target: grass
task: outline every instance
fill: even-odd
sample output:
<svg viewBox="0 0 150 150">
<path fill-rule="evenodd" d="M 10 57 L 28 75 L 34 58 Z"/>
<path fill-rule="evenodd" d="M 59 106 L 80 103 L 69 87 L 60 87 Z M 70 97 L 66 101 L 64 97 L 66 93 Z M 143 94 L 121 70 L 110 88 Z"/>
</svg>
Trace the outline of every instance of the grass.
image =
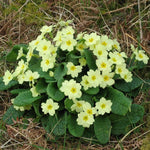
<svg viewBox="0 0 150 150">
<path fill-rule="evenodd" d="M 27 43 L 36 38 L 42 25 L 46 24 L 48 25 L 55 24 L 58 20 L 62 19 L 66 20 L 70 19 L 74 19 L 74 24 L 79 32 L 84 31 L 90 32 L 95 31 L 99 34 L 106 34 L 116 39 L 121 43 L 123 51 L 130 55 L 129 45 L 132 44 L 136 46 L 140 46 L 148 53 L 150 53 L 149 49 L 150 47 L 148 31 L 150 27 L 150 22 L 148 21 L 150 17 L 148 12 L 150 4 L 147 0 L 135 0 L 129 1 L 113 0 L 107 1 L 103 0 L 99 1 L 93 0 L 76 0 L 72 1 L 68 0 L 49 1 L 43 0 L 42 2 L 33 0 L 22 0 L 3 2 L 5 1 L 0 0 L 0 67 L 0 77 L 4 74 L 5 70 L 14 66 L 5 62 L 4 57 L 11 49 L 13 45 L 21 43 Z M 11 96 L 8 90 L 4 92 L 0 92 L 0 149 L 18 149 L 33 150 L 42 149 L 40 150 L 55 149 L 60 150 L 64 149 L 75 150 L 73 149 L 102 150 L 120 149 L 124 150 L 135 149 L 149 150 L 150 129 L 148 125 L 150 124 L 150 117 L 149 119 L 150 110 L 149 97 L 150 93 L 141 92 L 138 97 L 133 100 L 137 103 L 144 105 L 146 113 L 143 120 L 140 124 L 135 126 L 129 133 L 122 137 L 111 137 L 110 141 L 107 145 L 101 146 L 98 142 L 91 139 L 81 138 L 75 138 L 67 134 L 65 137 L 59 137 L 59 139 L 50 134 L 46 133 L 44 129 L 37 123 L 33 123 L 33 119 L 29 119 L 25 122 L 22 118 L 14 122 L 14 125 L 5 125 L 3 121 L 1 120 L 4 114 L 11 104 L 10 102 Z M 141 76 L 140 71 L 137 76 L 149 78 L 150 74 L 148 71 L 150 64 L 148 66 L 144 71 L 143 76 Z M 26 126 L 27 124 L 27 128 L 23 128 Z"/>
</svg>

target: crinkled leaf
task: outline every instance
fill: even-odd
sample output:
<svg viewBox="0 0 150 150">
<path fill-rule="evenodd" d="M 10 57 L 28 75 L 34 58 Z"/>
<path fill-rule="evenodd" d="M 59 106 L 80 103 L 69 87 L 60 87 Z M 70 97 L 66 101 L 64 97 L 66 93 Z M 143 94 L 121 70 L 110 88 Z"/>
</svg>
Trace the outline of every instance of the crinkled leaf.
<svg viewBox="0 0 150 150">
<path fill-rule="evenodd" d="M 47 84 L 43 78 L 42 78 L 37 82 L 36 87 L 36 91 L 39 93 L 46 93 L 47 85 Z"/>
<path fill-rule="evenodd" d="M 96 70 L 97 66 L 96 65 L 96 59 L 93 54 L 92 51 L 91 51 L 87 49 L 85 49 L 84 52 L 86 59 L 87 64 L 90 69 Z"/>
<path fill-rule="evenodd" d="M 58 101 L 62 100 L 65 96 L 64 93 L 63 93 L 58 89 L 57 84 L 56 82 L 51 82 L 53 83 L 49 83 L 47 89 L 47 94 L 53 99 L 57 101 Z"/>
<path fill-rule="evenodd" d="M 32 104 L 32 105 L 37 116 L 41 116 L 40 112 L 41 102 L 42 101 L 37 100 L 39 101 L 34 101 Z"/>
<path fill-rule="evenodd" d="M 61 63 L 63 64 L 59 64 L 56 68 L 54 72 L 54 78 L 57 80 L 62 79 L 64 75 L 65 76 L 67 73 L 67 68 L 65 63 Z"/>
<path fill-rule="evenodd" d="M 42 123 L 42 125 L 48 133 L 52 133 L 57 136 L 65 134 L 66 130 L 66 117 L 64 113 L 63 117 L 61 114 L 60 120 L 59 118 L 57 121 L 56 116 L 52 116 L 44 117 L 41 119 Z"/>
<path fill-rule="evenodd" d="M 108 117 L 104 117 L 98 116 L 100 117 L 96 117 L 94 124 L 94 128 L 95 134 L 98 140 L 101 144 L 105 144 L 109 141 L 111 132 L 111 122 Z"/>
<path fill-rule="evenodd" d="M 111 109 L 112 113 L 120 115 L 124 115 L 125 116 L 129 109 L 130 111 L 131 109 L 131 103 L 132 101 L 121 92 L 117 90 L 112 88 L 108 88 L 108 92 L 107 99 L 111 100 L 112 104 L 112 105 Z"/>
<path fill-rule="evenodd" d="M 67 120 L 68 124 L 68 129 L 70 133 L 71 134 L 76 137 L 81 137 L 83 135 L 84 131 L 85 128 L 77 124 L 77 120 L 76 122 L 77 117 L 75 115 L 71 115 L 71 113 L 68 118 L 68 122 Z"/>
<path fill-rule="evenodd" d="M 13 124 L 13 120 L 17 120 L 15 119 L 22 117 L 24 113 L 24 112 L 19 111 L 17 110 L 12 106 L 11 105 L 3 116 L 3 121 L 7 124 L 9 124 L 7 125 Z"/>
<path fill-rule="evenodd" d="M 14 89 L 9 92 L 12 94 L 18 94 L 25 91 L 28 91 L 28 89 Z"/>
<path fill-rule="evenodd" d="M 15 62 L 17 58 L 18 54 L 18 52 L 22 46 L 23 49 L 23 52 L 26 53 L 27 53 L 28 50 L 27 49 L 28 45 L 24 44 L 18 44 L 20 45 L 15 45 L 12 49 L 7 55 L 6 57 L 6 61 L 11 62 Z"/>
<path fill-rule="evenodd" d="M 65 134 L 66 130 L 66 125 L 67 115 L 66 117 L 67 113 L 66 113 L 62 116 L 61 117 L 55 125 L 53 130 L 53 134 L 57 136 L 60 136 Z"/>
<path fill-rule="evenodd" d="M 74 104 L 73 101 L 67 98 L 66 100 L 65 98 L 64 105 L 65 103 L 65 107 L 69 112 L 73 112 L 71 110 L 71 106 Z"/>
<path fill-rule="evenodd" d="M 115 86 L 114 84 L 115 88 L 117 88 L 119 90 L 123 91 L 124 92 L 129 92 L 139 87 L 140 87 L 143 82 L 142 80 L 136 77 L 133 77 L 133 78 L 132 82 L 125 82 L 124 80 L 120 80 L 116 81 Z"/>
<path fill-rule="evenodd" d="M 113 135 L 117 135 L 126 134 L 129 130 L 129 126 L 128 128 L 129 124 L 129 121 L 127 117 L 126 116 L 122 116 L 114 114 L 111 114 L 110 118 L 112 125 L 112 133 Z"/>
<path fill-rule="evenodd" d="M 13 80 L 11 81 L 6 85 L 4 84 L 3 79 L 4 78 L 0 77 L 0 91 L 7 90 L 12 87 L 18 84 L 18 81 Z"/>
<path fill-rule="evenodd" d="M 144 114 L 144 108 L 140 105 L 136 104 L 132 104 L 131 108 L 131 112 L 129 112 L 128 111 L 127 116 L 130 122 L 130 123 L 134 124 L 132 123 L 137 123 L 141 118 L 142 120 L 142 118 Z"/>
<path fill-rule="evenodd" d="M 95 87 L 97 88 L 89 88 L 89 89 L 84 92 L 91 95 L 96 95 L 99 91 L 99 87 Z"/>
<path fill-rule="evenodd" d="M 19 93 L 19 94 L 14 100 L 14 105 L 19 106 L 24 106 L 32 104 L 33 102 L 41 98 L 41 96 L 33 97 L 32 96 L 31 90 L 30 92 L 29 90 L 24 92 Z"/>
</svg>

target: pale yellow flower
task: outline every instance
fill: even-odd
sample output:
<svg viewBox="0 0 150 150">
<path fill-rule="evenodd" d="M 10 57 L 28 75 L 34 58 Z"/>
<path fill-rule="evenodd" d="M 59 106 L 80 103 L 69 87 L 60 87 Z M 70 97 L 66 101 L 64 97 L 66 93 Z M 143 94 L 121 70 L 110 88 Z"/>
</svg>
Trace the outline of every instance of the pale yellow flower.
<svg viewBox="0 0 150 150">
<path fill-rule="evenodd" d="M 55 112 L 59 107 L 58 103 L 55 102 L 51 99 L 47 99 L 46 103 L 41 103 L 41 107 L 43 112 L 45 113 L 43 114 L 48 114 L 52 116 L 54 116 Z"/>
<path fill-rule="evenodd" d="M 68 72 L 67 70 L 67 75 L 71 75 L 73 78 L 78 76 L 78 75 L 82 70 L 82 66 L 78 65 L 75 66 L 72 62 L 68 62 L 66 66 L 67 66 Z"/>
<path fill-rule="evenodd" d="M 62 84 L 61 89 L 60 87 L 60 91 L 64 92 L 65 95 L 69 97 L 69 99 L 76 100 L 74 99 L 80 98 L 82 94 L 81 89 L 81 85 L 74 80 L 72 78 L 71 80 L 67 81 L 69 80 L 65 80 Z"/>
<path fill-rule="evenodd" d="M 91 124 L 92 125 L 93 124 L 95 120 L 94 119 L 93 115 L 90 115 L 85 112 L 80 112 L 78 115 L 77 121 L 78 125 L 82 125 L 84 127 L 89 128 Z"/>
<path fill-rule="evenodd" d="M 107 100 L 103 97 L 102 97 L 99 102 L 96 102 L 96 106 L 95 107 L 98 111 L 99 116 L 100 115 L 104 115 L 106 113 L 110 113 L 112 104 L 111 100 Z"/>
<path fill-rule="evenodd" d="M 3 81 L 6 86 L 13 78 L 13 74 L 11 73 L 9 73 L 11 72 L 7 70 L 4 75 L 3 77 Z"/>
</svg>

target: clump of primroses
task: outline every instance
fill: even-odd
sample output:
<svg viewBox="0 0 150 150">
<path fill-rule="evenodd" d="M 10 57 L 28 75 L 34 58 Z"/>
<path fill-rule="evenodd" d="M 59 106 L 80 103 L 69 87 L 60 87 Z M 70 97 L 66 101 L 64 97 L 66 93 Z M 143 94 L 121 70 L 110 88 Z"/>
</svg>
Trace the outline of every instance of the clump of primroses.
<svg viewBox="0 0 150 150">
<path fill-rule="evenodd" d="M 77 113 L 77 120 L 78 125 L 89 128 L 93 123 L 98 115 L 103 115 L 111 112 L 111 108 L 112 104 L 111 99 L 106 99 L 105 97 L 101 97 L 96 103 L 95 101 L 93 106 L 88 102 L 82 99 L 81 98 L 83 93 L 88 90 L 92 88 L 98 88 L 104 89 L 115 84 L 115 76 L 122 79 L 126 82 L 132 82 L 132 72 L 128 68 L 126 64 L 127 55 L 121 51 L 120 45 L 116 39 L 112 40 L 106 35 L 99 35 L 95 33 L 82 33 L 76 34 L 75 29 L 68 23 L 63 22 L 59 24 L 60 28 L 59 27 L 56 33 L 57 25 L 53 25 L 49 26 L 46 25 L 41 28 L 41 34 L 34 40 L 30 42 L 28 46 L 28 51 L 25 55 L 22 48 L 18 51 L 18 64 L 15 70 L 11 72 L 7 70 L 3 78 L 3 82 L 7 85 L 12 80 L 17 80 L 20 85 L 25 82 L 29 82 L 29 87 L 33 97 L 36 97 L 40 95 L 37 91 L 35 87 L 37 81 L 41 78 L 39 73 L 31 71 L 29 67 L 28 67 L 32 57 L 39 57 L 41 60 L 40 66 L 43 72 L 48 72 L 50 77 L 54 77 L 54 71 L 56 66 L 60 63 L 57 59 L 59 56 L 58 49 L 63 53 L 69 53 L 75 51 L 79 54 L 77 59 L 78 63 L 75 63 L 70 60 L 67 62 L 62 62 L 66 64 L 67 72 L 65 76 L 64 75 L 64 80 L 59 88 L 60 91 L 64 93 L 65 97 L 66 98 L 70 99 L 73 103 L 71 107 L 71 111 Z M 47 100 L 41 103 L 41 109 L 43 113 L 53 116 L 60 107 L 58 102 L 57 102 L 50 97 Z M 148 62 L 148 57 L 143 50 L 139 50 L 132 45 L 130 46 L 137 61 L 143 61 L 146 65 Z M 88 66 L 87 61 L 85 55 L 85 50 L 90 50 L 95 58 L 96 69 L 92 69 Z M 14 106 L 15 109 L 22 111 L 27 110 L 31 108 L 31 106 L 25 107 Z M 51 38 L 46 38 L 49 34 Z M 76 80 L 80 76 L 80 80 Z M 24 57 L 27 59 L 22 59 Z"/>
</svg>

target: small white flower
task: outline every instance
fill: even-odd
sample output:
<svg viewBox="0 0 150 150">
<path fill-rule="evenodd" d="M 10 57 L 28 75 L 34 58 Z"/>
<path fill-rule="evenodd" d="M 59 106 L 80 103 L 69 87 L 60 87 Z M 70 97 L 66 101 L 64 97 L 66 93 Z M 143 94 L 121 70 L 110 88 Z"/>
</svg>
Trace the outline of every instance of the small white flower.
<svg viewBox="0 0 150 150">
<path fill-rule="evenodd" d="M 90 85 L 88 86 L 92 87 L 96 87 L 99 86 L 101 79 L 100 71 L 99 70 L 95 70 L 95 71 L 90 69 L 88 72 L 87 72 Z"/>
<path fill-rule="evenodd" d="M 80 98 L 82 94 L 81 89 L 81 85 L 74 80 L 72 78 L 71 80 L 67 81 L 69 80 L 65 80 L 62 84 L 61 88 L 59 89 L 63 92 L 64 92 L 65 95 L 69 97 L 69 99 L 76 100 L 74 99 Z"/>
<path fill-rule="evenodd" d="M 87 90 L 91 85 L 90 84 L 89 77 L 86 75 L 82 76 L 82 78 L 81 84 L 84 88 L 84 90 Z"/>
<path fill-rule="evenodd" d="M 25 74 L 25 81 L 32 82 L 32 84 L 34 84 L 34 80 L 38 79 L 40 76 L 38 73 L 39 72 L 33 72 L 30 70 L 28 70 Z"/>
<path fill-rule="evenodd" d="M 71 106 L 71 110 L 74 111 L 75 110 L 77 112 L 82 112 L 83 110 L 83 106 L 85 102 L 86 101 L 79 100 L 81 101 L 74 100 L 74 104 Z"/>
<path fill-rule="evenodd" d="M 99 37 L 96 33 L 93 33 L 89 34 L 85 34 L 83 38 L 85 39 L 85 43 L 88 47 L 89 46 L 96 44 L 96 43 L 99 39 Z"/>
<path fill-rule="evenodd" d="M 56 111 L 59 107 L 58 103 L 55 102 L 51 99 L 47 99 L 46 103 L 41 103 L 41 107 L 43 112 L 45 113 L 43 114 L 48 114 L 52 116 L 55 114 L 55 109 Z"/>
<path fill-rule="evenodd" d="M 87 113 L 88 115 L 92 115 L 96 114 L 96 110 L 95 107 L 91 107 L 91 104 L 87 102 L 86 101 L 83 105 L 83 111 Z"/>
<path fill-rule="evenodd" d="M 35 86 L 33 86 L 30 90 L 32 94 L 33 97 L 37 97 L 39 94 L 37 91 Z"/>
<path fill-rule="evenodd" d="M 67 66 L 68 72 L 67 70 L 67 75 L 71 75 L 73 78 L 78 76 L 78 75 L 82 70 L 82 66 L 78 65 L 79 66 L 75 66 L 72 62 L 68 62 L 66 66 Z"/>
<path fill-rule="evenodd" d="M 93 115 L 89 115 L 85 112 L 82 112 L 78 114 L 78 116 L 77 121 L 78 125 L 83 125 L 81 126 L 89 128 L 91 124 L 92 125 L 93 124 L 95 120 L 94 119 Z"/>
<path fill-rule="evenodd" d="M 111 109 L 112 103 L 110 100 L 106 100 L 103 96 L 98 103 L 97 101 L 96 104 L 95 108 L 98 110 L 98 114 L 103 115 L 106 113 L 110 113 Z"/>
<path fill-rule="evenodd" d="M 63 51 L 67 50 L 68 51 L 72 51 L 73 50 L 75 45 L 77 44 L 76 40 L 72 39 L 74 38 L 70 36 L 68 36 L 62 39 L 61 48 Z"/>
<path fill-rule="evenodd" d="M 3 81 L 6 86 L 13 78 L 12 72 L 11 74 L 8 70 L 7 70 L 4 75 L 3 77 Z"/>
<path fill-rule="evenodd" d="M 110 86 L 114 84 L 115 82 L 114 78 L 113 80 L 114 72 L 103 71 L 101 77 L 102 75 L 102 79 L 100 83 L 100 87 L 105 88 L 106 86 Z"/>
<path fill-rule="evenodd" d="M 24 57 L 23 48 L 22 46 L 18 52 L 17 60 L 21 58 L 23 55 Z"/>
<path fill-rule="evenodd" d="M 105 58 L 98 59 L 96 60 L 96 64 L 99 70 L 102 71 L 106 71 L 110 72 L 111 71 L 111 67 L 112 63 L 109 61 L 108 60 L 108 59 L 104 57 Z"/>
</svg>

